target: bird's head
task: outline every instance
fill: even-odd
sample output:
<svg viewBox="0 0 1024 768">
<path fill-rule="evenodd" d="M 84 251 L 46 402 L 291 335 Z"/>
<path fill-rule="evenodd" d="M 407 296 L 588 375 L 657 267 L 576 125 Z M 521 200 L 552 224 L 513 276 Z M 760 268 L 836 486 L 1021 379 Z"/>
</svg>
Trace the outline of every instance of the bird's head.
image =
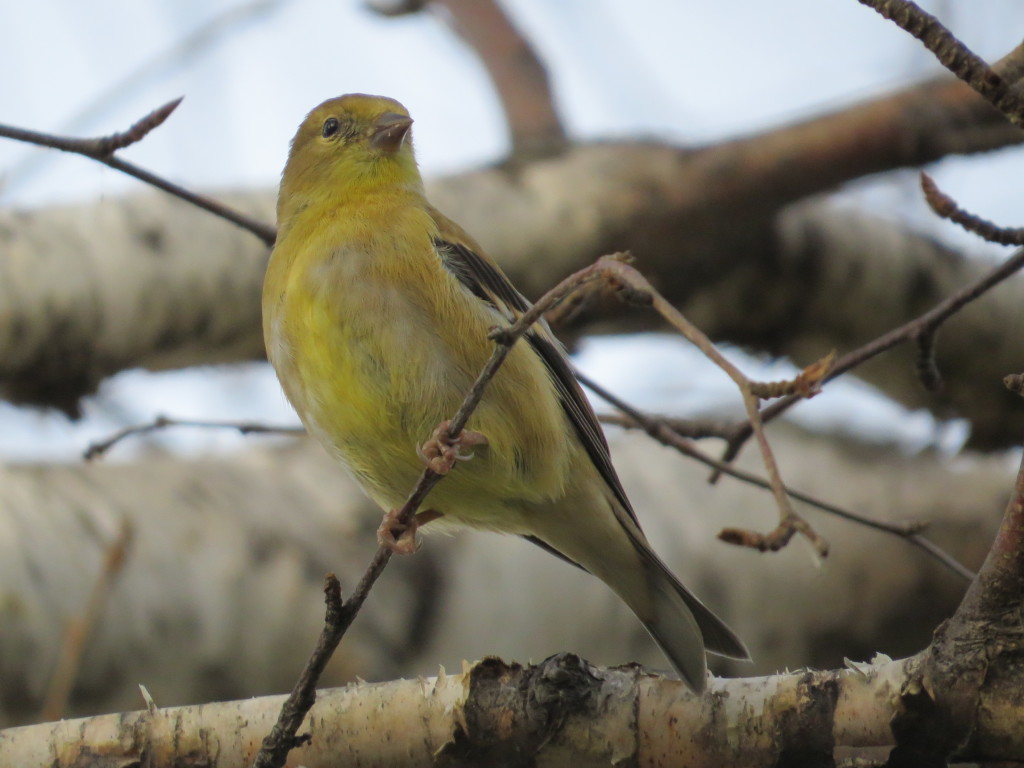
<svg viewBox="0 0 1024 768">
<path fill-rule="evenodd" d="M 402 186 L 422 190 L 422 183 L 413 152 L 410 130 L 413 121 L 402 104 L 391 98 L 361 94 L 349 94 L 323 102 L 308 114 L 293 139 L 282 178 L 278 215 L 282 219 L 282 209 L 292 202 L 301 207 L 335 196 L 340 200 L 351 194 L 363 194 L 379 188 Z"/>
</svg>

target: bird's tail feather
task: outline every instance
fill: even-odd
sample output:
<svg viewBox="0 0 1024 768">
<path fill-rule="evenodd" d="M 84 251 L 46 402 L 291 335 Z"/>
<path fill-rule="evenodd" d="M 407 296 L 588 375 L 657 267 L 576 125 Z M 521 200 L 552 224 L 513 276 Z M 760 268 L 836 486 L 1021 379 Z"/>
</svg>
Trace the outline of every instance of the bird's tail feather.
<svg viewBox="0 0 1024 768">
<path fill-rule="evenodd" d="M 650 561 L 666 584 L 666 588 L 678 595 L 692 614 L 700 628 L 706 650 L 714 654 L 738 660 L 750 660 L 750 654 L 744 643 L 729 626 L 708 608 L 680 582 L 670 570 L 652 553 L 648 552 Z"/>
<path fill-rule="evenodd" d="M 744 660 L 749 659 L 749 653 L 743 643 L 729 627 L 691 593 L 682 584 L 649 548 L 641 545 L 639 549 L 643 557 L 651 590 L 646 606 L 638 610 L 639 606 L 631 606 L 651 635 L 683 678 L 696 692 L 704 690 L 706 666 L 705 650 L 726 657 Z"/>
<path fill-rule="evenodd" d="M 749 659 L 749 652 L 732 630 L 685 588 L 651 549 L 635 520 L 620 504 L 619 500 L 605 496 L 608 515 L 594 515 L 587 525 L 566 525 L 569 515 L 538 515 L 532 520 L 527 539 L 601 579 L 628 605 L 663 651 L 682 678 L 697 692 L 704 690 L 706 671 L 706 651 L 737 659 Z M 591 501 L 599 510 L 602 502 Z"/>
</svg>

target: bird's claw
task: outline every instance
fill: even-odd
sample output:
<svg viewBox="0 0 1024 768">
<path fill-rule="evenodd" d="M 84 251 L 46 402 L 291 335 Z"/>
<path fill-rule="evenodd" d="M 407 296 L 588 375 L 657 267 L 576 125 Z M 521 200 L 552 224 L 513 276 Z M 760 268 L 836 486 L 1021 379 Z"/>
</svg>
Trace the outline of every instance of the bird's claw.
<svg viewBox="0 0 1024 768">
<path fill-rule="evenodd" d="M 382 522 L 377 531 L 378 545 L 390 550 L 395 554 L 402 555 L 415 554 L 420 545 L 415 533 L 419 527 L 444 515 L 434 510 L 425 510 L 413 516 L 409 522 L 404 522 L 399 519 L 399 510 L 392 509 L 384 515 Z"/>
<path fill-rule="evenodd" d="M 444 475 L 451 471 L 457 461 L 463 461 L 473 458 L 474 452 L 462 453 L 460 449 L 489 444 L 486 436 L 481 433 L 470 430 L 463 430 L 454 438 L 450 437 L 448 430 L 451 422 L 447 420 L 438 425 L 431 437 L 418 451 L 420 457 L 428 468 L 440 475 Z"/>
</svg>

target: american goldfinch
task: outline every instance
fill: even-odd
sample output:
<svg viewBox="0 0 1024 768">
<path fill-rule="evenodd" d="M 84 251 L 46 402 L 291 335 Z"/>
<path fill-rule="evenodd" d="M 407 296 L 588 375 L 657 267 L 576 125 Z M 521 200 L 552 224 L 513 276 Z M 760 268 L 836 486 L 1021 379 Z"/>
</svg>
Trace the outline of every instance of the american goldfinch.
<svg viewBox="0 0 1024 768">
<path fill-rule="evenodd" d="M 354 93 L 326 101 L 308 114 L 292 141 L 277 204 L 278 232 L 263 289 L 263 325 L 267 352 L 287 396 L 310 433 L 345 464 L 371 498 L 385 510 L 400 508 L 423 470 L 423 456 L 415 449 L 457 408 L 492 351 L 488 329 L 510 321 L 529 306 L 499 268 L 464 230 L 427 202 L 409 134 L 412 120 L 403 105 L 389 98 Z M 600 578 L 630 607 L 692 690 L 705 689 L 706 651 L 741 659 L 749 656 L 738 637 L 675 578 L 649 546 L 612 465 L 604 436 L 562 350 L 545 326 L 537 326 L 512 349 L 466 427 L 474 450 L 429 494 L 425 519 L 520 535 Z"/>
</svg>

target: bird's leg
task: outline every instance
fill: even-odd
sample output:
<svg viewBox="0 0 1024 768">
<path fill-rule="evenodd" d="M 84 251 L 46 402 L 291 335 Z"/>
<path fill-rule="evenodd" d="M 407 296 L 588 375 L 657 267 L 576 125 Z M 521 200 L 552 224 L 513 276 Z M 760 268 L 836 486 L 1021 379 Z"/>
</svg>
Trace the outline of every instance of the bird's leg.
<svg viewBox="0 0 1024 768">
<path fill-rule="evenodd" d="M 419 547 L 419 543 L 416 537 L 416 532 L 419 527 L 443 516 L 443 514 L 433 509 L 424 510 L 416 514 L 409 523 L 403 523 L 398 520 L 398 510 L 392 509 L 384 515 L 382 522 L 378 529 L 377 536 L 378 544 L 389 549 L 396 554 L 402 555 L 415 553 Z"/>
<path fill-rule="evenodd" d="M 473 453 L 464 454 L 459 451 L 462 447 L 471 448 L 489 443 L 486 436 L 481 433 L 469 430 L 463 430 L 454 439 L 447 434 L 451 422 L 447 420 L 440 423 L 430 438 L 418 451 L 421 458 L 429 469 L 440 475 L 445 475 L 455 466 L 455 462 L 459 460 L 467 460 L 473 457 Z"/>
</svg>

